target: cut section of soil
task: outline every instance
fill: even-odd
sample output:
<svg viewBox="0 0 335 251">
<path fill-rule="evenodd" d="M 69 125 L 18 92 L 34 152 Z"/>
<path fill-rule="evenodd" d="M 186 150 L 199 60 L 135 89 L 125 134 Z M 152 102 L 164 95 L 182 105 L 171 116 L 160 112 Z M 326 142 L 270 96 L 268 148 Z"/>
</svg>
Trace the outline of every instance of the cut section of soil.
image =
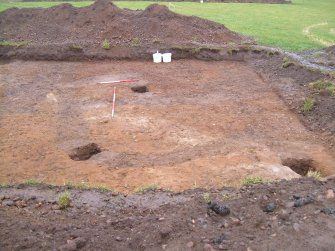
<svg viewBox="0 0 335 251">
<path fill-rule="evenodd" d="M 252 42 L 251 39 L 228 30 L 224 25 L 207 20 L 192 16 L 184 16 L 170 11 L 166 6 L 155 4 L 151 5 L 144 10 L 136 10 L 120 9 L 108 0 L 98 0 L 88 7 L 76 8 L 69 4 L 65 4 L 45 9 L 21 9 L 13 8 L 0 13 L 0 40 L 17 41 L 27 41 L 28 44 L 19 48 L 12 46 L 0 47 L 0 57 L 23 57 L 28 54 L 40 59 L 46 58 L 64 58 L 79 57 L 82 52 L 88 57 L 95 58 L 117 57 L 130 58 L 142 53 L 148 55 L 158 49 L 171 49 L 176 47 L 180 48 L 192 46 L 203 47 L 218 47 L 230 44 L 238 44 Z M 101 44 L 106 39 L 110 44 L 109 49 L 103 49 Z"/>
</svg>

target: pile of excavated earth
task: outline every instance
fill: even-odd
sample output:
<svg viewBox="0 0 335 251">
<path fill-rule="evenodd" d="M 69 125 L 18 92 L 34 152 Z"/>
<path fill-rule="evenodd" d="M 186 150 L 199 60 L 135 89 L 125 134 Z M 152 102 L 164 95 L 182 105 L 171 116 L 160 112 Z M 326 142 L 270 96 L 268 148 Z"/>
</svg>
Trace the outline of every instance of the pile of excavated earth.
<svg viewBox="0 0 335 251">
<path fill-rule="evenodd" d="M 12 57 L 47 59 L 96 58 L 142 58 L 150 56 L 153 51 L 160 49 L 201 48 L 221 47 L 230 44 L 252 43 L 252 39 L 231 31 L 223 25 L 207 20 L 192 16 L 184 16 L 172 12 L 165 6 L 155 4 L 151 5 L 144 10 L 136 10 L 120 9 L 108 0 L 98 0 L 88 7 L 76 8 L 69 4 L 65 4 L 45 9 L 40 8 L 28 9 L 21 9 L 13 8 L 0 13 L 0 40 L 13 41 L 21 46 L 9 46 L 0 48 L 0 58 Z M 109 47 L 102 48 L 103 41 L 109 42 Z"/>
</svg>

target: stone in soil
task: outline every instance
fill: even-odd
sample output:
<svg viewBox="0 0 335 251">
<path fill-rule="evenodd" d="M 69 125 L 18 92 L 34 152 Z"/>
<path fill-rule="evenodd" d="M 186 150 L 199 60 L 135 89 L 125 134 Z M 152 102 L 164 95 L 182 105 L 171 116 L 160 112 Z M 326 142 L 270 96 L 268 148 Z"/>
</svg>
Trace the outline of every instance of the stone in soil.
<svg viewBox="0 0 335 251">
<path fill-rule="evenodd" d="M 308 204 L 313 203 L 314 201 L 313 197 L 309 195 L 308 195 L 304 197 L 296 196 L 294 196 L 295 200 L 294 203 L 294 207 L 301 207 Z"/>
<path fill-rule="evenodd" d="M 321 212 L 328 215 L 335 215 L 335 208 L 324 208 L 319 211 Z"/>
<path fill-rule="evenodd" d="M 274 203 L 270 203 L 266 204 L 263 208 L 263 211 L 268 213 L 273 212 L 274 212 L 276 208 L 276 204 Z"/>
<path fill-rule="evenodd" d="M 326 198 L 329 199 L 333 199 L 335 197 L 334 190 L 330 189 L 329 188 L 326 192 Z"/>
<path fill-rule="evenodd" d="M 11 200 L 5 200 L 7 201 L 3 201 L 2 204 L 2 205 L 7 206 L 13 206 L 14 204 L 15 203 Z"/>
<path fill-rule="evenodd" d="M 220 216 L 225 216 L 229 214 L 230 214 L 230 208 L 226 205 L 222 204 L 218 202 L 209 202 L 208 207 L 211 210 L 217 214 L 222 215 Z"/>
</svg>

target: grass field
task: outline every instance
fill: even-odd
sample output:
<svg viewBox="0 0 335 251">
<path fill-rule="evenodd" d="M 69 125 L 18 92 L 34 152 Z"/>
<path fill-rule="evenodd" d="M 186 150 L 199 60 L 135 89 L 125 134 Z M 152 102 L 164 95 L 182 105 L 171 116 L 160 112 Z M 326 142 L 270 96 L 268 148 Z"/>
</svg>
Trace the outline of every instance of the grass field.
<svg viewBox="0 0 335 251">
<path fill-rule="evenodd" d="M 293 4 L 280 4 L 276 5 L 266 4 L 210 3 L 203 4 L 186 2 L 176 2 L 169 8 L 176 12 L 187 15 L 194 15 L 212 20 L 226 25 L 230 29 L 248 35 L 254 36 L 260 44 L 283 48 L 292 51 L 298 51 L 313 48 L 319 48 L 335 44 L 335 0 L 293 0 Z M 25 8 L 28 7 L 47 7 L 59 4 L 62 2 L 26 2 L 0 3 L 0 11 L 13 7 Z M 120 2 L 114 2 L 120 7 L 134 9 L 143 9 L 153 2 L 134 2 L 122 1 Z M 81 2 L 72 2 L 73 5 L 79 7 L 89 5 L 91 1 L 85 1 Z M 162 3 L 167 5 L 169 3 Z"/>
</svg>

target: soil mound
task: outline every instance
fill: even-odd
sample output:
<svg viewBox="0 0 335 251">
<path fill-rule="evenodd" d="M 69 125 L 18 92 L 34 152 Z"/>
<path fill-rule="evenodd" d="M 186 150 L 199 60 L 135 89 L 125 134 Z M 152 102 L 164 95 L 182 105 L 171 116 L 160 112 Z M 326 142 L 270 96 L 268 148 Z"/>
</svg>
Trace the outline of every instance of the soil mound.
<svg viewBox="0 0 335 251">
<path fill-rule="evenodd" d="M 25 46 L 7 46 L 7 48 L 0 47 L 0 57 L 9 56 L 27 55 L 40 58 L 46 55 L 51 55 L 65 58 L 73 56 L 72 54 L 83 54 L 90 57 L 117 57 L 130 58 L 145 54 L 149 55 L 157 49 L 170 49 L 174 47 L 219 47 L 230 44 L 238 44 L 252 42 L 252 40 L 227 29 L 224 25 L 196 17 L 183 16 L 170 11 L 167 7 L 155 4 L 151 5 L 142 11 L 121 9 L 108 0 L 98 0 L 91 5 L 81 8 L 76 8 L 69 4 L 65 4 L 45 9 L 40 8 L 30 9 L 23 9 L 13 8 L 0 13 L 0 41 L 26 41 Z M 110 44 L 104 50 L 101 45 L 105 39 Z M 74 46 L 83 48 L 83 50 L 70 50 Z"/>
</svg>

